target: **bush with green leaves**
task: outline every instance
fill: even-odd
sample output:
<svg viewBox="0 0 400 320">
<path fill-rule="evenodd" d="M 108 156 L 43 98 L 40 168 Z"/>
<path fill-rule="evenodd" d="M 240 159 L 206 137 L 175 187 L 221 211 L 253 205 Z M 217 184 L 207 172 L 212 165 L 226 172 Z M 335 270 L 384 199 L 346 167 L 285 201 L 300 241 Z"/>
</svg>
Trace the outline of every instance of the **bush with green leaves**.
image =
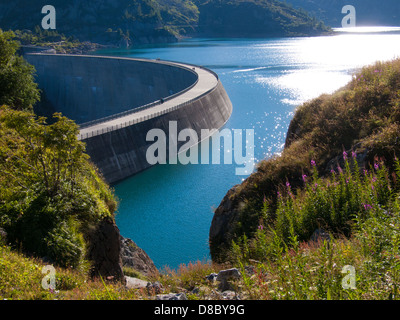
<svg viewBox="0 0 400 320">
<path fill-rule="evenodd" d="M 2 173 L 0 180 L 0 228 L 6 230 L 9 240 L 16 246 L 41 257 L 45 256 L 63 266 L 77 266 L 85 255 L 85 235 L 103 219 L 112 216 L 116 208 L 116 203 L 112 191 L 100 176 L 97 170 L 90 162 L 85 150 L 85 145 L 77 139 L 78 127 L 74 122 L 58 114 L 54 114 L 55 122 L 47 125 L 45 118 L 36 116 L 30 112 L 14 110 L 4 106 L 0 110 L 0 169 Z"/>
<path fill-rule="evenodd" d="M 39 100 L 39 91 L 33 77 L 35 71 L 34 67 L 28 64 L 21 56 L 17 55 L 17 51 L 19 47 L 19 42 L 12 40 L 15 36 L 12 31 L 4 32 L 0 29 L 0 105 L 5 104 L 20 110 L 29 108 Z"/>
</svg>

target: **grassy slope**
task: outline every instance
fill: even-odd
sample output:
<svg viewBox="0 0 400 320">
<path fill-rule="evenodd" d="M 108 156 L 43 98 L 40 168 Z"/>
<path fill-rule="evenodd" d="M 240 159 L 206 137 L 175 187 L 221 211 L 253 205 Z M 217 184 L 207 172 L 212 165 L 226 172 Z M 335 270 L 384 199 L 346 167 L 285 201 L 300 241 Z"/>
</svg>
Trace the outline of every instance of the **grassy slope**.
<svg viewBox="0 0 400 320">
<path fill-rule="evenodd" d="M 379 63 L 365 68 L 357 74 L 347 86 L 331 95 L 323 95 L 299 107 L 290 125 L 285 148 L 281 155 L 259 163 L 257 172 L 252 175 L 239 186 L 235 190 L 229 199 L 235 208 L 244 203 L 230 226 L 231 234 L 211 247 L 211 252 L 217 254 L 224 253 L 225 249 L 220 249 L 223 240 L 225 247 L 230 247 L 231 240 L 244 233 L 249 236 L 256 230 L 261 214 L 264 198 L 267 198 L 270 207 L 275 208 L 278 189 L 288 181 L 293 188 L 304 185 L 301 178 L 303 174 L 310 175 L 310 160 L 316 161 L 318 170 L 320 174 L 330 173 L 331 167 L 337 165 L 337 157 L 341 155 L 343 151 L 353 149 L 361 158 L 360 166 L 367 165 L 372 162 L 376 156 L 384 158 L 388 167 L 392 167 L 394 154 L 400 154 L 400 146 L 398 142 L 400 113 L 400 60 L 395 60 L 387 63 Z"/>
</svg>

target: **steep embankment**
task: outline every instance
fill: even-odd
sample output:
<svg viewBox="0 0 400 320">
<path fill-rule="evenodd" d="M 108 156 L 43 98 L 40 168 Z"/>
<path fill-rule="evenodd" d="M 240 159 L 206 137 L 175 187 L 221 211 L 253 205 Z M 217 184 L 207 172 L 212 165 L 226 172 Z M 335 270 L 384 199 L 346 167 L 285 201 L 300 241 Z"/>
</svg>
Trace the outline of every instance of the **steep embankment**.
<svg viewBox="0 0 400 320">
<path fill-rule="evenodd" d="M 293 190 L 303 185 L 302 175 L 311 176 L 310 162 L 314 161 L 319 173 L 323 175 L 343 164 L 342 152 L 346 150 L 348 154 L 355 151 L 360 166 L 368 169 L 370 164 L 377 157 L 384 159 L 387 166 L 391 169 L 395 155 L 400 153 L 399 137 L 400 133 L 400 59 L 386 63 L 381 63 L 365 68 L 353 77 L 352 81 L 344 88 L 331 95 L 323 95 L 299 107 L 290 125 L 285 146 L 281 156 L 277 156 L 260 163 L 257 171 L 241 184 L 232 188 L 227 194 L 215 212 L 210 231 L 210 244 L 212 259 L 216 261 L 225 260 L 232 241 L 245 234 L 251 238 L 263 217 L 263 206 L 267 205 L 274 212 L 276 205 L 277 193 L 287 182 Z M 275 224 L 273 213 L 269 216 L 269 222 Z"/>
</svg>

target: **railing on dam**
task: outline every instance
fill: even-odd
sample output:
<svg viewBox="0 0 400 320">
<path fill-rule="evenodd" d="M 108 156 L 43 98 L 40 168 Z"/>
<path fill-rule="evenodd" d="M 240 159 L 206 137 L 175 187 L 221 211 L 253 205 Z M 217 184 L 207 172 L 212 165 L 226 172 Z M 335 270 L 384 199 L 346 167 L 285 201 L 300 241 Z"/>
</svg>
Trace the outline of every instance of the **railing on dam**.
<svg viewBox="0 0 400 320">
<path fill-rule="evenodd" d="M 185 102 L 163 110 L 132 120 L 116 125 L 112 125 L 98 130 L 93 130 L 93 131 L 78 135 L 79 140 L 84 140 L 92 137 L 124 128 L 150 119 L 156 117 L 160 116 L 186 106 L 199 99 L 205 96 L 217 88 L 215 87 L 200 95 L 195 98 Z M 128 115 L 136 112 L 127 113 Z M 121 117 L 119 116 L 114 118 Z"/>
<path fill-rule="evenodd" d="M 198 82 L 197 78 L 196 81 L 190 86 L 183 90 L 172 95 L 150 103 L 139 107 L 122 112 L 98 119 L 86 122 L 79 125 L 81 129 L 90 127 L 97 124 L 102 123 L 115 119 L 132 114 L 136 113 L 140 111 L 148 109 L 155 106 L 163 104 L 163 103 L 172 99 L 188 91 L 194 87 Z"/>
<path fill-rule="evenodd" d="M 119 124 L 109 126 L 79 134 L 77 139 L 84 140 L 99 135 L 121 129 L 125 127 L 130 126 L 173 111 L 186 106 L 203 97 L 213 91 L 218 86 L 219 78 L 215 72 L 204 67 L 188 64 L 184 64 L 196 68 L 202 69 L 212 74 L 217 80 L 217 85 L 192 99 L 168 108 L 155 112 L 146 115 L 132 120 L 123 122 Z M 148 109 L 158 106 L 179 96 L 190 90 L 198 84 L 199 80 L 198 78 L 196 82 L 184 90 L 163 99 L 163 101 L 159 100 L 140 107 L 129 110 L 106 117 L 81 124 L 80 129 L 87 129 L 93 126 L 107 122 L 116 119 L 131 115 L 139 112 Z"/>
</svg>

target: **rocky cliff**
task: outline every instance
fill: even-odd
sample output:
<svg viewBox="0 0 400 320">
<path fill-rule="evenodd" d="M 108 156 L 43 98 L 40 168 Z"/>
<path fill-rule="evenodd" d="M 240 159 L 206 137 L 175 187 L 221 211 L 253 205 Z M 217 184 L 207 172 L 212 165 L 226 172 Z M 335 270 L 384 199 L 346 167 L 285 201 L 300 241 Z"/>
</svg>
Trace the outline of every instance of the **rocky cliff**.
<svg viewBox="0 0 400 320">
<path fill-rule="evenodd" d="M 122 282 L 125 282 L 125 276 L 123 270 L 124 266 L 132 268 L 145 276 L 158 273 L 158 271 L 150 257 L 130 239 L 122 237 L 116 224 L 112 219 L 105 219 L 91 232 L 89 238 L 88 259 L 92 262 L 91 277 L 96 277 L 100 276 L 105 279 Z"/>
</svg>

